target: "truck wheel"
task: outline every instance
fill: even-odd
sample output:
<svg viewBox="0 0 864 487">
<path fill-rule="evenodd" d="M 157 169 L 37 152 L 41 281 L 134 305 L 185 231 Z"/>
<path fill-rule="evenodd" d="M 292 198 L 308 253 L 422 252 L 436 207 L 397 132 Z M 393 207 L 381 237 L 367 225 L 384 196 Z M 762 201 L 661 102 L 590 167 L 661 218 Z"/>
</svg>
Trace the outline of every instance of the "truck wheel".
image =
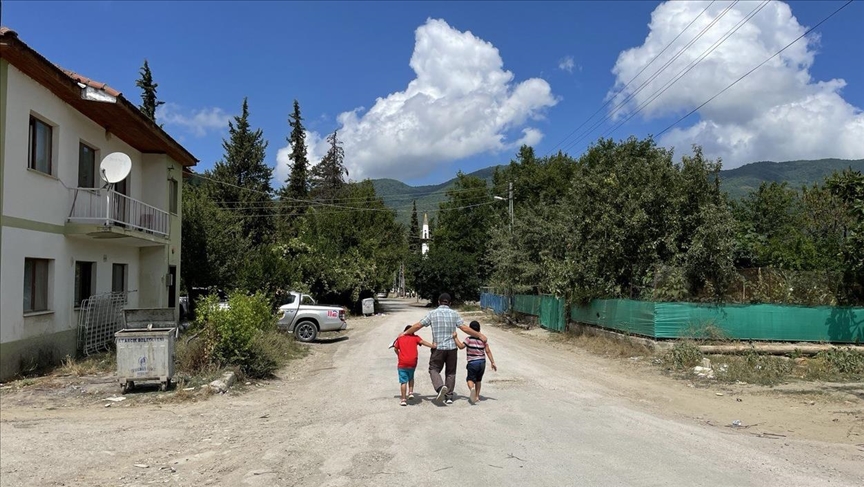
<svg viewBox="0 0 864 487">
<path fill-rule="evenodd" d="M 295 336 L 298 341 L 306 343 L 314 341 L 316 339 L 318 331 L 316 325 L 310 321 L 304 321 L 297 324 L 294 331 Z"/>
</svg>

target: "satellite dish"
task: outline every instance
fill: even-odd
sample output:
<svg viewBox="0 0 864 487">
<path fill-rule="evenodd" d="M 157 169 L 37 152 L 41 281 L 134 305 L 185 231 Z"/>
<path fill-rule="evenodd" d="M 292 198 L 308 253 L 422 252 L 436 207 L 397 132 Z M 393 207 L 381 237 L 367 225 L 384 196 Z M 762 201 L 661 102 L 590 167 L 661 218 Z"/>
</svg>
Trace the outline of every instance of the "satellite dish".
<svg viewBox="0 0 864 487">
<path fill-rule="evenodd" d="M 115 152 L 107 155 L 100 163 L 100 173 L 103 180 L 110 184 L 115 184 L 125 179 L 130 173 L 132 165 L 131 158 L 123 152 Z"/>
</svg>

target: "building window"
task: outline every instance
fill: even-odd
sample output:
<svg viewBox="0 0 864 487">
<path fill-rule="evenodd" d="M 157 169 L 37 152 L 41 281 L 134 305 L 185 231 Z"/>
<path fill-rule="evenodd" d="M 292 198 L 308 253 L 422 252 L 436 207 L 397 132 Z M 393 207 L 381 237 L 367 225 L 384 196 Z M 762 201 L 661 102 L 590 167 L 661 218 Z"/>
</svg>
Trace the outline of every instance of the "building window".
<svg viewBox="0 0 864 487">
<path fill-rule="evenodd" d="M 74 307 L 80 308 L 83 301 L 91 297 L 95 288 L 95 278 L 96 262 L 75 262 L 75 270 Z"/>
<path fill-rule="evenodd" d="M 50 260 L 45 259 L 25 258 L 23 313 L 44 311 L 48 311 L 48 286 L 49 268 Z"/>
<path fill-rule="evenodd" d="M 30 115 L 29 123 L 28 167 L 46 174 L 52 174 L 52 127 L 46 123 Z"/>
<path fill-rule="evenodd" d="M 114 263 L 112 267 L 112 292 L 125 292 L 127 289 L 127 264 L 118 264 Z"/>
<path fill-rule="evenodd" d="M 93 148 L 83 143 L 79 143 L 78 183 L 77 187 L 82 188 L 96 188 L 96 150 Z"/>
<path fill-rule="evenodd" d="M 179 191 L 178 182 L 172 178 L 169 182 L 169 212 L 173 214 L 178 214 L 178 201 Z"/>
</svg>

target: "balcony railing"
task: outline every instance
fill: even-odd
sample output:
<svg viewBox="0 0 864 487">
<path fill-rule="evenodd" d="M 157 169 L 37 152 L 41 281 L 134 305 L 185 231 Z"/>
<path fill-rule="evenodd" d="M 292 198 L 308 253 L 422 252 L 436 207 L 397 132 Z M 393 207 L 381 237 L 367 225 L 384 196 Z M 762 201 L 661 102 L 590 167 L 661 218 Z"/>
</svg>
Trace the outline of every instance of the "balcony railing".
<svg viewBox="0 0 864 487">
<path fill-rule="evenodd" d="M 73 188 L 70 190 L 72 203 L 68 221 L 72 223 L 101 223 L 107 226 L 120 226 L 165 237 L 169 235 L 169 216 L 167 212 L 112 190 L 88 188 Z"/>
</svg>

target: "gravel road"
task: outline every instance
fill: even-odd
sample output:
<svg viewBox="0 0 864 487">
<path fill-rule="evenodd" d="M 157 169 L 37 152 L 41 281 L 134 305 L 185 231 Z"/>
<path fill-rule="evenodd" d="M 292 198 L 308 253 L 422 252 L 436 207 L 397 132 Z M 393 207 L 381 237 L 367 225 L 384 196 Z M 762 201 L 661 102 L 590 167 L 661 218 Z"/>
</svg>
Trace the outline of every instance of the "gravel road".
<svg viewBox="0 0 864 487">
<path fill-rule="evenodd" d="M 407 407 L 399 407 L 396 359 L 388 345 L 404 326 L 417 321 L 428 310 L 410 305 L 411 301 L 385 300 L 386 315 L 349 321 L 349 338 L 313 344 L 310 356 L 292 363 L 277 379 L 202 401 L 104 407 L 104 402 L 57 408 L 23 406 L 5 397 L 0 414 L 0 482 L 4 486 L 61 486 L 215 485 L 236 486 L 525 485 L 669 486 L 864 485 L 864 454 L 859 439 L 826 442 L 797 438 L 793 434 L 758 436 L 751 431 L 699 423 L 692 414 L 664 406 L 664 399 L 631 391 L 663 391 L 655 384 L 643 384 L 600 359 L 579 355 L 533 335 L 485 325 L 500 370 L 487 370 L 483 391 L 486 399 L 473 406 L 467 402 L 463 354 L 457 379 L 458 400 L 451 406 L 434 404 L 427 372 L 429 349 L 421 348 L 416 387 L 422 398 Z M 670 398 L 682 392 L 667 385 Z"/>
</svg>

